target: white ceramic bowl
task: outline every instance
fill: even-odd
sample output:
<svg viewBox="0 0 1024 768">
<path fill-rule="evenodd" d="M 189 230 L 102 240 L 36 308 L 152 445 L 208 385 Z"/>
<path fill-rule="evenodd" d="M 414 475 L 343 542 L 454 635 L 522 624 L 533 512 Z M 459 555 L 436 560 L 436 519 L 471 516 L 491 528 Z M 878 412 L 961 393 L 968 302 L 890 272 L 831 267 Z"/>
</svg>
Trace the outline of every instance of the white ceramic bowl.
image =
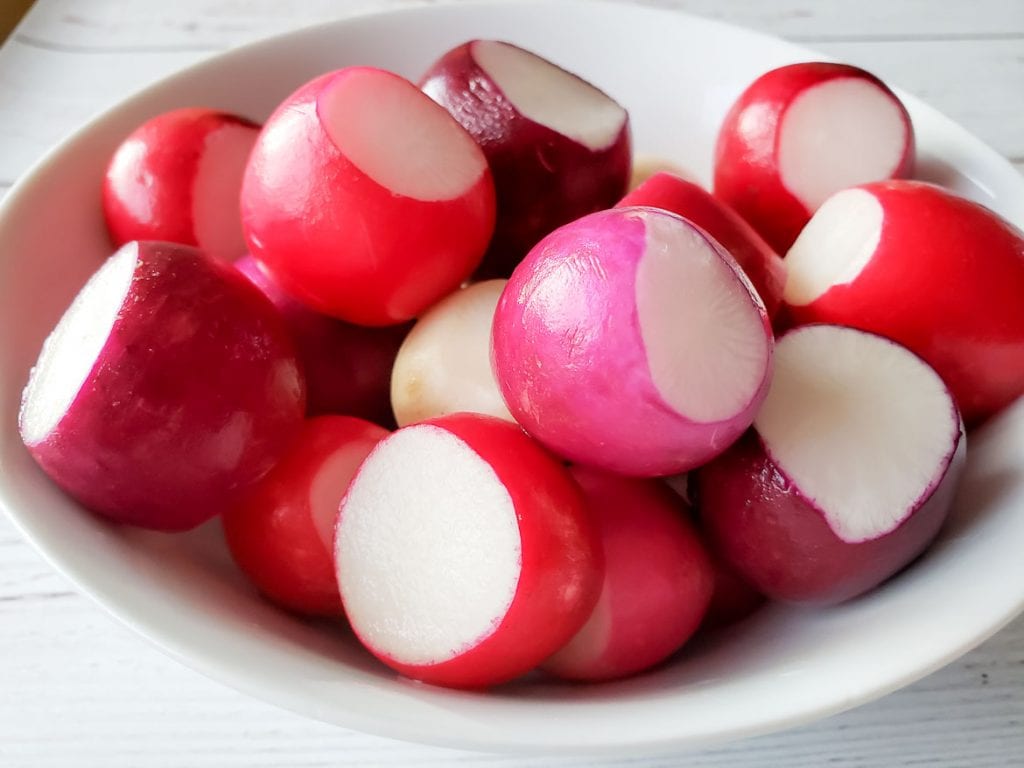
<svg viewBox="0 0 1024 768">
<path fill-rule="evenodd" d="M 477 749 L 630 753 L 699 745 L 786 728 L 854 706 L 898 688 L 944 665 L 997 631 L 1024 608 L 1024 407 L 1014 408 L 969 441 L 969 465 L 955 513 L 937 545 L 916 566 L 864 599 L 822 612 L 773 606 L 737 628 L 688 651 L 663 669 L 624 682 L 583 687 L 528 680 L 485 694 L 441 690 L 401 680 L 369 658 L 345 631 L 295 620 L 260 601 L 228 562 L 215 524 L 185 536 L 157 535 L 110 526 L 84 512 L 55 489 L 31 461 L 17 437 L 16 416 L 22 387 L 43 339 L 85 279 L 109 253 L 98 197 L 101 175 L 113 147 L 141 120 L 170 108 L 208 104 L 263 119 L 281 98 L 314 74 L 353 63 L 383 66 L 414 78 L 445 49 L 472 37 L 497 37 L 530 47 L 590 79 L 629 107 L 638 151 L 667 156 L 707 181 L 715 131 L 729 104 L 746 84 L 770 67 L 819 56 L 781 41 L 679 13 L 629 5 L 559 0 L 542 4 L 511 2 L 417 8 L 312 28 L 229 52 L 163 81 L 95 120 L 45 158 L 6 196 L 0 223 L 0 506 L 52 564 L 117 617 L 184 663 L 237 689 L 311 717 L 397 738 Z M 970 195 L 1020 224 L 1024 221 L 1024 181 L 1003 159 L 931 108 L 907 96 L 919 140 L 921 175 Z"/>
</svg>

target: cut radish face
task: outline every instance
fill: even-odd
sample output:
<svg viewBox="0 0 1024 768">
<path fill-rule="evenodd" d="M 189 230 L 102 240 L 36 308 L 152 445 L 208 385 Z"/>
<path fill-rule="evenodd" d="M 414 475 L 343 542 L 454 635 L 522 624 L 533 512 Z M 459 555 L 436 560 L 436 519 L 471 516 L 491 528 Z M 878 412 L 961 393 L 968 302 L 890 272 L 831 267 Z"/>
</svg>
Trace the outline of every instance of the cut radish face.
<svg viewBox="0 0 1024 768">
<path fill-rule="evenodd" d="M 323 416 L 307 421 L 284 455 L 271 471 L 222 517 L 226 540 L 234 560 L 254 585 L 273 602 L 298 613 L 319 616 L 340 616 L 343 612 L 334 569 L 333 535 L 341 500 L 362 461 L 388 432 L 383 428 L 360 419 L 343 416 Z"/>
<path fill-rule="evenodd" d="M 336 536 L 336 563 L 342 599 L 354 631 L 372 653 L 402 674 L 431 683 L 460 687 L 483 687 L 510 680 L 534 667 L 576 632 L 592 610 L 600 588 L 601 558 L 595 534 L 587 520 L 579 491 L 565 469 L 509 423 L 483 415 L 459 414 L 404 428 L 382 442 L 363 464 L 343 501 Z"/>
<path fill-rule="evenodd" d="M 658 172 L 619 201 L 616 207 L 637 206 L 648 206 L 660 208 L 684 217 L 710 234 L 737 262 L 748 277 L 761 298 L 770 318 L 774 315 L 780 304 L 786 280 L 785 268 L 780 258 L 741 217 L 698 185 L 670 173 Z"/>
<path fill-rule="evenodd" d="M 835 194 L 820 208 L 785 258 L 789 275 L 784 294 L 788 315 L 798 322 L 829 322 L 852 326 L 891 338 L 923 357 L 948 383 L 969 427 L 978 423 L 1024 393 L 1024 234 L 989 210 L 926 183 L 902 181 L 869 184 Z"/>
<path fill-rule="evenodd" d="M 230 261 L 241 257 L 246 251 L 238 200 L 244 168 L 259 131 L 259 126 L 235 115 L 202 108 L 191 108 L 168 112 L 146 122 L 130 135 L 115 153 L 108 168 L 104 184 L 104 209 L 109 230 L 116 246 L 135 240 L 165 240 L 196 246 L 215 258 Z"/>
<path fill-rule="evenodd" d="M 493 327 L 494 368 L 506 402 L 513 416 L 530 434 L 567 459 L 627 475 L 648 476 L 673 474 L 695 467 L 721 452 L 748 427 L 767 389 L 771 368 L 772 338 L 764 307 L 735 262 L 704 232 L 680 217 L 652 208 L 621 208 L 592 215 L 559 229 L 540 243 L 517 269 L 500 299 Z"/>
<path fill-rule="evenodd" d="M 453 115 L 480 145 L 494 174 L 498 205 L 498 216 L 491 246 L 477 275 L 506 278 L 530 248 L 553 229 L 581 216 L 611 206 L 625 191 L 630 171 L 630 138 L 626 110 L 592 85 L 535 54 L 508 43 L 477 39 L 451 50 L 428 70 L 421 82 L 424 91 Z"/>
<path fill-rule="evenodd" d="M 390 72 L 367 67 L 353 67 L 322 75 L 294 92 L 272 115 L 255 146 L 242 185 L 242 209 L 246 235 L 253 256 L 269 270 L 286 291 L 319 312 L 363 325 L 390 325 L 413 318 L 462 283 L 477 266 L 490 240 L 494 223 L 494 187 L 485 156 L 458 123 L 411 84 Z"/>
<path fill-rule="evenodd" d="M 754 424 L 755 432 L 697 474 L 702 518 L 720 554 L 757 588 L 778 599 L 802 602 L 839 602 L 875 586 L 916 557 L 935 536 L 948 511 L 964 454 L 963 428 L 953 399 L 938 375 L 912 352 L 884 338 L 847 328 L 823 325 L 801 327 L 786 334 L 777 343 L 775 378 Z"/>
<path fill-rule="evenodd" d="M 876 77 L 854 66 L 828 63 L 803 63 L 781 67 L 758 78 L 736 101 L 721 127 L 716 148 L 714 194 L 741 214 L 780 254 L 788 249 L 816 209 L 832 194 L 853 185 L 909 175 L 914 161 L 914 138 L 910 117 L 899 99 Z"/>
<path fill-rule="evenodd" d="M 46 343 L 25 390 L 19 425 L 28 450 L 50 477 L 85 507 L 118 521 L 160 530 L 185 530 L 219 513 L 269 470 L 300 425 L 304 404 L 304 382 L 287 331 L 271 304 L 241 275 L 192 248 L 166 243 L 132 243 L 123 247 L 90 279 Z"/>
<path fill-rule="evenodd" d="M 513 421 L 496 383 L 490 362 L 490 339 L 495 308 L 506 283 L 502 280 L 492 280 L 471 285 L 458 291 L 440 302 L 419 320 L 404 342 L 397 356 L 391 380 L 391 400 L 398 426 L 402 426 L 449 413 L 466 412 L 482 413 Z"/>
</svg>

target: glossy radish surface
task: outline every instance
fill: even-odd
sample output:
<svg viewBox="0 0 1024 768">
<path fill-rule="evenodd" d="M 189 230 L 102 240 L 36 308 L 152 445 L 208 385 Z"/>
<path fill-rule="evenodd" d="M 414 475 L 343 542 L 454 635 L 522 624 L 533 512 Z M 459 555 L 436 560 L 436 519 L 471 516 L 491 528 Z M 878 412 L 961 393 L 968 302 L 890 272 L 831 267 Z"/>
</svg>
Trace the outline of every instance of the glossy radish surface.
<svg viewBox="0 0 1024 768">
<path fill-rule="evenodd" d="M 918 182 L 894 181 L 870 184 L 834 195 L 819 211 L 785 258 L 789 273 L 785 294 L 787 312 L 796 322 L 827 322 L 848 325 L 887 336 L 910 348 L 932 365 L 949 385 L 968 425 L 976 424 L 1024 394 L 1024 234 L 990 210 L 931 185 Z"/>
<path fill-rule="evenodd" d="M 128 244 L 108 259 L 82 290 L 47 340 L 25 390 L 19 422 L 22 439 L 44 471 L 83 506 L 119 522 L 161 530 L 186 530 L 220 513 L 272 467 L 300 426 L 305 404 L 304 380 L 288 333 L 270 302 L 233 268 L 184 245 L 147 242 Z"/>
<path fill-rule="evenodd" d="M 291 333 L 303 367 L 307 384 L 307 415 L 338 414 L 358 417 L 385 426 L 393 425 L 390 392 L 391 371 L 400 346 L 409 330 L 407 325 L 373 328 L 355 325 L 328 316 L 311 309 L 285 292 L 277 281 L 248 254 L 234 265 L 259 288 L 276 306 Z"/>
<path fill-rule="evenodd" d="M 307 420 L 275 467 L 222 516 L 226 540 L 234 560 L 254 585 L 272 601 L 293 612 L 331 617 L 343 615 L 334 566 L 333 535 L 341 500 L 359 466 L 376 444 L 389 433 L 383 428 L 358 418 L 330 415 Z"/>
<path fill-rule="evenodd" d="M 490 355 L 491 328 L 496 305 L 506 284 L 506 280 L 492 280 L 473 284 L 454 293 L 429 310 L 416 324 L 399 350 L 391 379 L 391 400 L 396 421 L 401 426 L 450 413 L 465 412 L 482 413 L 513 421 L 503 400 L 492 370 Z"/>
<path fill-rule="evenodd" d="M 696 473 L 702 520 L 717 551 L 751 583 L 770 597 L 795 602 L 832 603 L 851 598 L 881 583 L 923 551 L 937 533 L 948 512 L 963 461 L 965 440 L 956 404 L 939 376 L 917 356 L 887 339 L 845 327 L 818 325 L 796 328 L 780 338 L 776 348 L 776 370 L 772 386 L 750 432 L 728 452 Z"/>
<path fill-rule="evenodd" d="M 147 121 L 133 132 L 117 149 L 107 169 L 103 189 L 104 211 L 108 228 L 116 247 L 134 240 L 161 240 L 196 246 L 214 258 L 230 261 L 241 257 L 246 251 L 239 208 L 239 193 L 245 165 L 260 129 L 258 125 L 236 115 L 203 108 L 187 108 L 164 113 Z"/>
<path fill-rule="evenodd" d="M 785 253 L 816 209 L 833 193 L 857 184 L 909 175 L 914 163 L 914 134 L 907 110 L 887 86 L 868 72 L 846 64 L 808 62 L 784 66 L 762 75 L 741 94 L 721 125 L 715 152 L 714 194 L 742 215 L 778 253 Z"/>
<path fill-rule="evenodd" d="M 482 147 L 494 175 L 498 211 L 494 237 L 478 274 L 483 277 L 507 277 L 532 246 L 556 227 L 592 212 L 609 207 L 625 193 L 630 174 L 631 146 L 628 115 L 620 105 L 592 85 L 539 56 L 509 43 L 490 40 L 473 40 L 448 52 L 428 70 L 420 82 L 424 91 L 452 114 Z"/>
<path fill-rule="evenodd" d="M 573 467 L 571 472 L 583 491 L 591 518 L 595 521 L 602 541 L 605 566 L 603 589 L 592 614 L 574 638 L 544 663 L 544 670 L 559 677 L 576 680 L 605 680 L 636 673 L 658 664 L 681 647 L 698 628 L 708 608 L 714 586 L 712 565 L 679 497 L 657 481 L 624 478 L 585 468 Z"/>
<path fill-rule="evenodd" d="M 320 312 L 361 325 L 390 325 L 407 321 L 459 286 L 477 267 L 490 240 L 494 224 L 494 188 L 486 158 L 469 135 L 444 110 L 399 76 L 372 67 L 351 67 L 320 76 L 299 88 L 279 106 L 262 131 L 247 167 L 242 190 L 242 215 L 250 250 L 290 294 Z"/>
<path fill-rule="evenodd" d="M 675 474 L 699 465 L 721 452 L 750 425 L 770 381 L 773 339 L 763 304 L 733 259 L 701 230 L 676 215 L 652 208 L 619 208 L 585 217 L 552 233 L 539 244 L 513 274 L 499 302 L 493 329 L 493 361 L 499 385 L 512 415 L 532 436 L 569 460 L 626 475 L 647 476 Z"/>
<path fill-rule="evenodd" d="M 706 231 L 733 257 L 748 277 L 764 303 L 769 317 L 773 317 L 781 302 L 786 279 L 785 267 L 780 257 L 742 217 L 697 184 L 670 173 L 657 172 L 618 202 L 618 206 L 652 206 L 680 215 Z"/>
<path fill-rule="evenodd" d="M 342 504 L 336 535 L 336 559 L 340 590 L 348 618 L 358 637 L 375 656 L 403 675 L 431 683 L 457 687 L 484 687 L 504 682 L 529 671 L 566 642 L 583 625 L 594 606 L 601 587 L 602 567 L 600 545 L 580 492 L 566 469 L 513 425 L 499 419 L 476 414 L 456 414 L 401 429 L 382 441 L 361 466 Z"/>
</svg>

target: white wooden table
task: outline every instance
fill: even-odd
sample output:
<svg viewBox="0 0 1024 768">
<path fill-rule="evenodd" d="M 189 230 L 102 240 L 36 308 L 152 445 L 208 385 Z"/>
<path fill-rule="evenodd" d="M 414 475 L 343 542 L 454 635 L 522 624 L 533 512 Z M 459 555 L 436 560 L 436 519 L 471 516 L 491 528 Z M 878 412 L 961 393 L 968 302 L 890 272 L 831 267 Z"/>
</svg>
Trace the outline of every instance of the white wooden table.
<svg viewBox="0 0 1024 768">
<path fill-rule="evenodd" d="M 0 517 L 0 766 L 6 768 L 150 766 L 271 767 L 426 765 L 591 766 L 593 759 L 520 758 L 466 753 L 400 743 L 311 722 L 232 692 L 169 660 L 76 593 Z M 148 82 L 218 50 L 295 27 L 381 7 L 415 3 L 404 0 L 142 0 L 40 0 L 0 53 L 0 194 L 41 154 L 86 119 Z M 1024 0 L 679 0 L 661 3 L 777 34 L 865 67 L 925 99 L 974 132 L 1024 170 Z M 1019 620 L 985 644 L 938 673 L 883 700 L 814 725 L 697 754 L 601 763 L 618 766 L 692 766 L 889 768 L 893 766 L 992 767 L 1024 766 L 1024 620 Z"/>
</svg>

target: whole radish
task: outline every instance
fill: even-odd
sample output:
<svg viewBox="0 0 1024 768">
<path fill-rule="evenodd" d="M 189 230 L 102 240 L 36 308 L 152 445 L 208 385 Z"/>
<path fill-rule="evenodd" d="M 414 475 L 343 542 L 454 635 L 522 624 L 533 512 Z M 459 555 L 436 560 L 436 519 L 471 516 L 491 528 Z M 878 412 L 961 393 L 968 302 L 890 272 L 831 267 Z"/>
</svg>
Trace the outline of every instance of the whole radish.
<svg viewBox="0 0 1024 768">
<path fill-rule="evenodd" d="M 89 280 L 46 341 L 25 389 L 19 420 L 21 437 L 35 460 L 56 483 L 87 508 L 118 522 L 165 531 L 187 530 L 222 512 L 270 470 L 299 429 L 305 406 L 304 379 L 288 332 L 272 304 L 235 269 L 193 248 L 176 244 L 144 242 L 124 245 Z"/>
</svg>

